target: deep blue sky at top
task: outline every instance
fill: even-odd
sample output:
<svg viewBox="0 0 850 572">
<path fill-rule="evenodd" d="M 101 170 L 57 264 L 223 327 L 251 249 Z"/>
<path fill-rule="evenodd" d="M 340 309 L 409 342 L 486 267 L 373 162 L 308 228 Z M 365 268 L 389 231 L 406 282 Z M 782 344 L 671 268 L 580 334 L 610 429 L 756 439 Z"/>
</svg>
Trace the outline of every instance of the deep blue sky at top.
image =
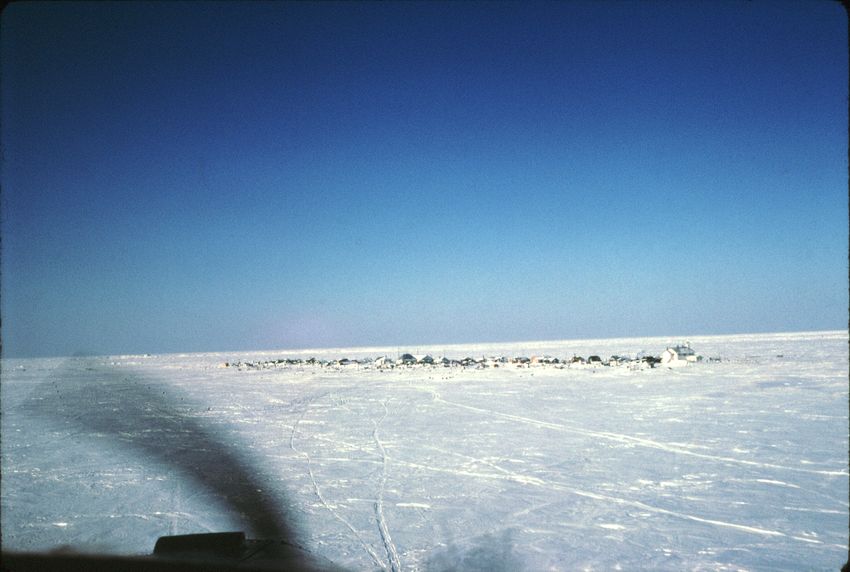
<svg viewBox="0 0 850 572">
<path fill-rule="evenodd" d="M 554 3 L 31 3 L 11 5 L 2 14 L 2 341 L 5 356 L 67 355 L 80 349 L 99 353 L 225 350 L 302 347 L 837 329 L 847 327 L 848 292 L 847 117 L 847 20 L 838 2 L 566 2 Z"/>
</svg>

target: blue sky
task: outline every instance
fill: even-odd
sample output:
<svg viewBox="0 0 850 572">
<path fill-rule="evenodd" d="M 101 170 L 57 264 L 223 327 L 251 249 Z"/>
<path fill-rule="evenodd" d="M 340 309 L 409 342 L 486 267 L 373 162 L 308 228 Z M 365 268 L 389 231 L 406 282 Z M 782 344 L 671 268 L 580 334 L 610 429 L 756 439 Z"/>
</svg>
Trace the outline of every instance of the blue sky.
<svg viewBox="0 0 850 572">
<path fill-rule="evenodd" d="M 30 3 L 7 6 L 2 15 L 2 338 L 4 356 L 198 351 L 810 330 L 848 327 L 847 22 L 841 5 L 828 2 L 566 2 L 554 3 Z"/>
</svg>

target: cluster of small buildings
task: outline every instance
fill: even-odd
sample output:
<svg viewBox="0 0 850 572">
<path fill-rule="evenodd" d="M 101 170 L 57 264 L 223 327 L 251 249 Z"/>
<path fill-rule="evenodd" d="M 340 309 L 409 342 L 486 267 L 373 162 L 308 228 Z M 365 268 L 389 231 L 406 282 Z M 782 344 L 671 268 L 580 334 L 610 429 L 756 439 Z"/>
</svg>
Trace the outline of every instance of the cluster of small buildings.
<svg viewBox="0 0 850 572">
<path fill-rule="evenodd" d="M 559 368 L 604 367 L 627 367 L 631 369 L 653 368 L 658 366 L 675 367 L 691 364 L 703 360 L 687 343 L 669 347 L 659 356 L 643 355 L 633 358 L 626 356 L 613 355 L 604 360 L 599 355 L 591 355 L 586 358 L 575 355 L 568 359 L 561 359 L 547 355 L 526 357 L 522 356 L 513 357 L 495 356 L 475 358 L 452 359 L 445 357 L 436 358 L 430 355 L 414 355 L 406 352 L 395 359 L 385 356 L 374 358 L 328 360 L 311 358 L 305 360 L 298 358 L 248 362 L 223 363 L 221 367 L 235 367 L 239 369 L 266 369 L 295 366 L 310 366 L 337 369 L 350 367 L 381 370 L 399 368 L 432 367 L 445 367 L 482 368 L 551 366 Z"/>
</svg>

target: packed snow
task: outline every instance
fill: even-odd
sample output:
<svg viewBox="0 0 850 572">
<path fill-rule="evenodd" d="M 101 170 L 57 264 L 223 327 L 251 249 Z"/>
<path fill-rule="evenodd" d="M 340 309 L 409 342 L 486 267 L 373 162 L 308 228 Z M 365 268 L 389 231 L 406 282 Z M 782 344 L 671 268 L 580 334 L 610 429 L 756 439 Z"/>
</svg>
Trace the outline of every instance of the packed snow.
<svg viewBox="0 0 850 572">
<path fill-rule="evenodd" d="M 382 369 L 352 362 L 348 365 L 283 364 L 272 368 L 226 367 L 222 364 L 287 359 L 396 358 L 404 352 L 460 359 L 469 356 L 620 356 L 657 355 L 680 339 L 647 338 L 494 344 L 39 359 L 2 360 L 2 537 L 4 550 L 29 551 L 71 547 L 76 550 L 132 554 L 150 553 L 158 536 L 240 529 L 255 537 L 271 531 L 253 512 L 273 512 L 290 523 L 305 548 L 350 570 L 837 570 L 848 558 L 848 332 L 829 332 L 690 337 L 691 345 L 700 355 L 719 359 L 670 368 L 504 364 L 500 367 L 419 365 Z"/>
</svg>

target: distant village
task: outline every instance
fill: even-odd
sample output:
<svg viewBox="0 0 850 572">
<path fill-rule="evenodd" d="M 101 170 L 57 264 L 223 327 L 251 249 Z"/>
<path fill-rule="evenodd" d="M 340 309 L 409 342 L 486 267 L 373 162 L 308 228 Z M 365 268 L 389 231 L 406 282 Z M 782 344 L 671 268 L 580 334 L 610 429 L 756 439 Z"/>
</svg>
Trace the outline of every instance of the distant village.
<svg viewBox="0 0 850 572">
<path fill-rule="evenodd" d="M 660 367 L 677 367 L 686 366 L 703 361 L 703 356 L 697 354 L 688 343 L 668 347 L 660 356 L 646 355 L 642 353 L 634 357 L 613 355 L 605 359 L 596 354 L 586 357 L 575 355 L 566 359 L 546 355 L 518 356 L 514 357 L 498 356 L 465 357 L 461 359 L 454 359 L 446 357 L 435 357 L 429 354 L 419 355 L 404 353 L 395 359 L 385 356 L 356 359 L 344 358 L 331 360 L 312 358 L 305 359 L 293 358 L 260 361 L 252 361 L 224 362 L 221 367 L 243 370 L 284 368 L 296 366 L 309 366 L 334 369 L 353 368 L 388 370 L 399 368 L 472 368 L 476 369 L 505 367 L 524 368 L 538 367 L 575 368 L 615 367 L 636 370 Z M 717 362 L 720 358 L 708 358 L 708 361 Z"/>
</svg>

